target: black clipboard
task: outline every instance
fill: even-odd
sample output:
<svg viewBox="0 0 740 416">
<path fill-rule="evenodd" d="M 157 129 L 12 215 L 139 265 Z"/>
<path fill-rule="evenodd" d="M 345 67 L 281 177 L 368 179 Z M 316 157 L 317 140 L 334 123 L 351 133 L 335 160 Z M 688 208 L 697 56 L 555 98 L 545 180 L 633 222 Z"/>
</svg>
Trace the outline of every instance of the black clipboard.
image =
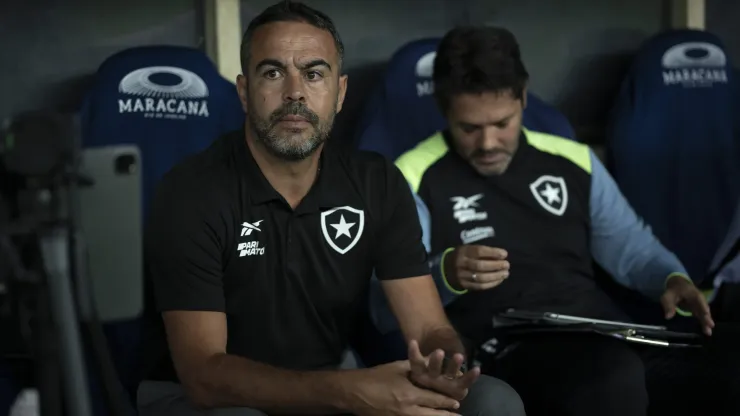
<svg viewBox="0 0 740 416">
<path fill-rule="evenodd" d="M 593 333 L 616 338 L 633 343 L 672 348 L 699 348 L 703 346 L 704 337 L 698 333 L 669 331 L 665 326 L 644 325 L 626 322 L 602 320 L 583 317 L 546 312 L 535 312 L 515 310 L 509 310 L 494 317 L 493 324 L 494 333 L 509 339 L 522 339 L 529 335 L 551 333 Z"/>
</svg>

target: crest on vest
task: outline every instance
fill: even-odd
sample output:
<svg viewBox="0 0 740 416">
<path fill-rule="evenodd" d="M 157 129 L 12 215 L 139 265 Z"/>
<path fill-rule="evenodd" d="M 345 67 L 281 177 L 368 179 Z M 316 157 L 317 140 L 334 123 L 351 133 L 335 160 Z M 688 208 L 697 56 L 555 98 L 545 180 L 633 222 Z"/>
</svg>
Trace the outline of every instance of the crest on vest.
<svg viewBox="0 0 740 416">
<path fill-rule="evenodd" d="M 529 185 L 530 190 L 536 201 L 547 211 L 558 216 L 562 216 L 566 210 L 568 205 L 568 191 L 566 183 L 563 177 L 548 175 L 542 175 Z"/>
</svg>

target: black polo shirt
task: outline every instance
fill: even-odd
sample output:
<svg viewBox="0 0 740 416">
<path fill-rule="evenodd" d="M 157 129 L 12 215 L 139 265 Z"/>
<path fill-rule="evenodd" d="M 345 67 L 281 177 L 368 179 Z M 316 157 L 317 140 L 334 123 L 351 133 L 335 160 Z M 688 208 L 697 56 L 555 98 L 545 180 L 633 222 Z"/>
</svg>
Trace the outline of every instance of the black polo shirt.
<svg viewBox="0 0 740 416">
<path fill-rule="evenodd" d="M 225 312 L 228 322 L 228 353 L 285 368 L 300 370 L 330 368 L 339 364 L 353 324 L 361 309 L 367 307 L 367 288 L 374 269 L 379 279 L 396 279 L 429 274 L 418 217 L 410 188 L 398 169 L 380 155 L 367 152 L 350 152 L 327 146 L 323 149 L 317 181 L 295 211 L 264 177 L 246 145 L 243 132 L 235 132 L 216 141 L 211 147 L 176 167 L 165 176 L 155 196 L 146 237 L 146 257 L 153 286 L 157 311 L 184 310 Z M 176 380 L 161 328 L 161 317 L 157 317 L 159 334 L 152 337 L 157 345 L 147 352 L 154 367 L 145 378 Z"/>
</svg>

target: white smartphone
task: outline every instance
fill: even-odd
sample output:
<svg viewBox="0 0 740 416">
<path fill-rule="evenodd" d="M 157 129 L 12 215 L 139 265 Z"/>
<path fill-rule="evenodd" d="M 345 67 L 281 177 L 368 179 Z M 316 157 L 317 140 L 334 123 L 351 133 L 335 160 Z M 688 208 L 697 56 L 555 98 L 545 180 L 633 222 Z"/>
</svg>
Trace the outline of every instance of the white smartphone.
<svg viewBox="0 0 740 416">
<path fill-rule="evenodd" d="M 83 149 L 81 156 L 81 171 L 93 180 L 93 185 L 79 187 L 80 226 L 86 255 L 88 279 L 98 317 L 103 322 L 131 319 L 140 315 L 143 310 L 143 262 L 142 197 L 140 150 L 134 145 L 115 145 Z"/>
</svg>

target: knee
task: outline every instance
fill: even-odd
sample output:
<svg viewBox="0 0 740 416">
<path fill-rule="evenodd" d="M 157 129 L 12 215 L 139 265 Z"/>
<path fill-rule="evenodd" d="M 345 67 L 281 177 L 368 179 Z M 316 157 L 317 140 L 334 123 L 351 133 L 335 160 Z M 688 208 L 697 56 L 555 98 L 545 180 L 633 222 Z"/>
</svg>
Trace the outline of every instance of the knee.
<svg viewBox="0 0 740 416">
<path fill-rule="evenodd" d="M 486 375 L 481 375 L 477 381 L 471 386 L 468 396 L 463 400 L 460 413 L 466 416 L 525 416 L 524 406 L 519 395 L 513 388 L 503 381 Z"/>
<path fill-rule="evenodd" d="M 576 408 L 582 408 L 586 402 L 593 408 L 602 408 L 609 409 L 624 408 L 625 413 L 629 410 L 630 414 L 643 414 L 648 407 L 648 396 L 645 378 L 645 368 L 642 360 L 628 345 L 618 349 L 609 349 L 609 353 L 593 364 L 589 376 L 581 381 L 570 399 L 572 405 Z"/>
<path fill-rule="evenodd" d="M 645 380 L 645 369 L 642 359 L 630 348 L 625 345 L 620 351 L 612 351 L 609 357 L 604 357 L 604 366 L 599 369 L 594 380 L 588 384 L 594 385 L 597 390 L 601 391 L 605 394 L 613 395 L 617 393 L 623 398 L 622 394 L 626 392 L 632 393 L 637 396 L 643 396 L 647 401 L 647 392 Z"/>
</svg>

